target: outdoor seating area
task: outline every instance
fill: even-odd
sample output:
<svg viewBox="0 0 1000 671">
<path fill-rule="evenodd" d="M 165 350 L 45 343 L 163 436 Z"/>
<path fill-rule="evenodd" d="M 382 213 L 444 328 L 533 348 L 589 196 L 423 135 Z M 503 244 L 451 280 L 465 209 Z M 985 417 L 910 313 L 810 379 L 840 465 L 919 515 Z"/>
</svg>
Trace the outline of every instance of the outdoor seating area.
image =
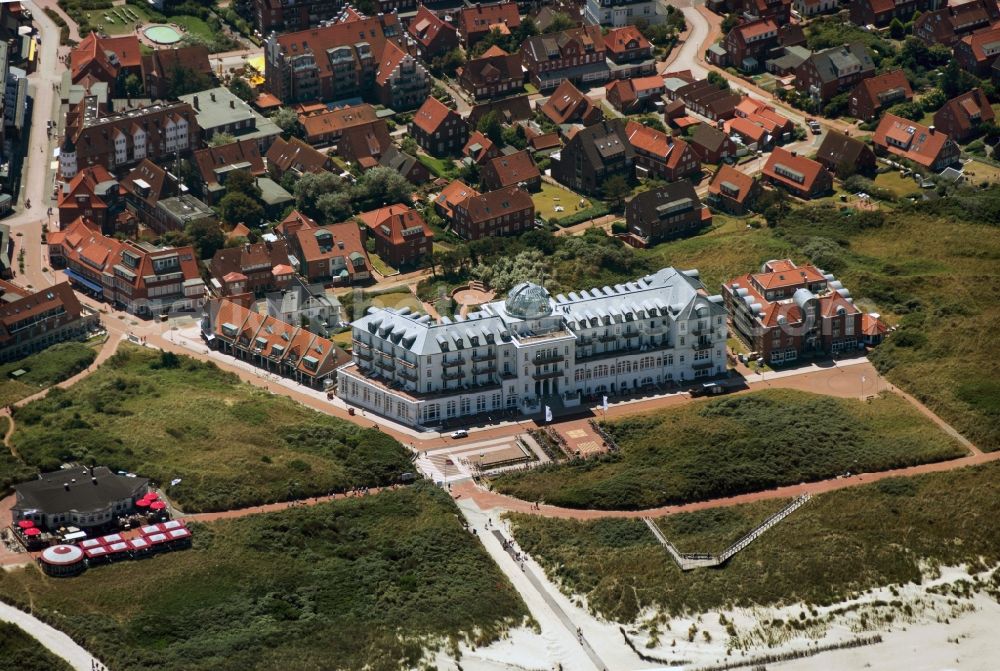
<svg viewBox="0 0 1000 671">
<path fill-rule="evenodd" d="M 39 565 L 46 574 L 59 577 L 78 575 L 88 568 L 123 560 L 145 559 L 159 553 L 190 548 L 192 535 L 183 520 L 171 520 L 166 522 L 144 526 L 131 532 L 109 534 L 98 538 L 86 539 L 75 545 L 61 544 L 46 548 L 38 558 Z"/>
</svg>

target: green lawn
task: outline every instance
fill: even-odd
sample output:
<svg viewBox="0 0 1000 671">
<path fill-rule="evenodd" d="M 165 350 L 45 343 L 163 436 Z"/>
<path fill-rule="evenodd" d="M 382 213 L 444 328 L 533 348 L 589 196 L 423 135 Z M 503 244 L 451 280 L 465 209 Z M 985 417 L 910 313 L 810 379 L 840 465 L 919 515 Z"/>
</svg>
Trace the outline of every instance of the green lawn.
<svg viewBox="0 0 1000 671">
<path fill-rule="evenodd" d="M 805 603 L 829 604 L 871 587 L 921 581 L 921 563 L 952 565 L 968 562 L 978 571 L 1000 562 L 1000 527 L 992 522 L 1000 516 L 1000 463 L 906 479 L 895 479 L 817 496 L 718 569 L 681 572 L 640 520 L 612 519 L 584 522 L 511 514 L 515 537 L 523 549 L 537 559 L 568 594 L 582 594 L 593 611 L 620 621 L 633 621 L 648 606 L 668 613 L 703 612 L 720 607 Z M 756 504 L 675 516 L 658 520 L 670 540 L 684 550 L 713 544 L 717 549 L 763 520 L 769 511 Z"/>
<path fill-rule="evenodd" d="M 103 465 L 144 475 L 163 485 L 179 477 L 182 483 L 166 490 L 188 512 L 236 508 L 362 486 L 382 485 L 396 482 L 401 473 L 412 470 L 409 456 L 399 443 L 383 433 L 315 412 L 285 397 L 273 395 L 248 384 L 210 364 L 179 356 L 175 368 L 170 358 L 126 344 L 96 372 L 66 390 L 54 389 L 44 398 L 16 410 L 14 444 L 27 465 L 52 471 L 65 462 Z"/>
<path fill-rule="evenodd" d="M 540 192 L 532 194 L 536 210 L 536 215 L 545 219 L 567 217 L 580 210 L 589 207 L 591 200 L 561 186 L 554 185 L 543 181 Z M 555 212 L 556 205 L 565 208 L 562 212 Z M 581 199 L 587 202 L 584 206 L 580 207 Z"/>
<path fill-rule="evenodd" d="M 396 309 L 408 308 L 415 312 L 423 312 L 424 309 L 420 301 L 414 294 L 404 287 L 380 292 L 368 292 L 358 289 L 353 289 L 338 295 L 338 299 L 345 310 L 355 320 L 363 316 L 369 307 L 388 307 Z M 362 304 L 358 305 L 359 299 Z"/>
<path fill-rule="evenodd" d="M 902 177 L 897 169 L 888 172 L 882 173 L 876 176 L 875 183 L 878 187 L 884 188 L 893 192 L 897 198 L 901 198 L 912 195 L 919 194 L 922 190 L 911 177 Z"/>
<path fill-rule="evenodd" d="M 621 448 L 619 454 L 503 475 L 493 481 L 498 491 L 525 499 L 576 508 L 637 509 L 716 498 L 831 477 L 847 472 L 869 472 L 959 457 L 966 451 L 897 395 L 887 393 L 869 403 L 788 390 L 772 390 L 712 400 L 607 423 L 606 428 Z"/>
<path fill-rule="evenodd" d="M 96 359 L 96 349 L 83 342 L 66 342 L 54 345 L 40 352 L 10 363 L 0 365 L 0 406 L 5 406 L 37 393 L 86 369 Z M 26 373 L 17 378 L 11 377 L 12 372 L 25 369 Z"/>
<path fill-rule="evenodd" d="M 452 159 L 433 157 L 421 152 L 417 154 L 417 159 L 437 177 L 442 177 L 450 179 L 454 178 L 458 173 L 458 169 Z"/>
<path fill-rule="evenodd" d="M 34 638 L 18 626 L 7 622 L 0 622 L 0 671 L 71 671 L 69 664 L 46 649 Z"/>
<path fill-rule="evenodd" d="M 382 275 L 387 276 L 398 274 L 398 269 L 392 267 L 381 258 L 381 257 L 374 253 L 369 253 L 368 255 L 374 269 Z"/>
<path fill-rule="evenodd" d="M 462 529 L 456 507 L 444 492 L 423 483 L 403 490 L 194 527 L 194 548 L 142 561 L 124 562 L 92 569 L 75 579 L 48 580 L 35 567 L 0 574 L 0 597 L 25 607 L 77 640 L 115 671 L 192 671 L 346 669 L 387 670 L 429 668 L 420 663 L 425 647 L 443 647 L 464 639 L 477 646 L 495 639 L 506 629 L 523 623 L 528 614 L 518 595 L 473 536 Z"/>
</svg>

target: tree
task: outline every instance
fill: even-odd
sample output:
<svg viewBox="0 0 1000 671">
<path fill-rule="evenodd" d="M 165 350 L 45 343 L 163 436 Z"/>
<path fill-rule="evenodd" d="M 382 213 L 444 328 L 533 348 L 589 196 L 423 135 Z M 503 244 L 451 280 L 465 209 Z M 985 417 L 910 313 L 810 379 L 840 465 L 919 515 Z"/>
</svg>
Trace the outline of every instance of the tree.
<svg viewBox="0 0 1000 671">
<path fill-rule="evenodd" d="M 222 220 L 228 224 L 233 225 L 243 223 L 249 227 L 255 227 L 261 225 L 263 218 L 263 208 L 258 202 L 243 193 L 236 192 L 227 194 L 219 203 L 219 209 Z"/>
<path fill-rule="evenodd" d="M 784 218 L 790 210 L 788 195 L 782 188 L 776 188 L 764 191 L 758 199 L 757 208 L 763 214 L 768 226 L 773 227 L 777 226 Z"/>
<path fill-rule="evenodd" d="M 848 112 L 849 108 L 850 92 L 845 92 L 831 98 L 823 109 L 823 114 L 830 118 L 836 118 L 844 115 Z"/>
<path fill-rule="evenodd" d="M 439 77 L 444 76 L 455 78 L 457 68 L 463 66 L 466 62 L 466 58 L 465 54 L 460 48 L 456 48 L 442 55 L 435 57 L 431 63 L 431 68 L 432 74 Z"/>
<path fill-rule="evenodd" d="M 979 85 L 979 80 L 971 74 L 961 69 L 956 59 L 951 59 L 945 68 L 940 80 L 940 87 L 946 98 L 950 99 L 967 92 L 971 90 Z"/>
<path fill-rule="evenodd" d="M 198 257 L 203 260 L 211 259 L 217 250 L 225 246 L 226 238 L 218 223 L 213 219 L 200 219 L 187 223 L 185 232 L 195 250 Z"/>
<path fill-rule="evenodd" d="M 294 186 L 293 193 L 296 199 L 296 206 L 306 215 L 315 218 L 320 217 L 318 204 L 319 198 L 325 194 L 339 193 L 346 190 L 344 182 L 337 176 L 328 172 L 315 173 L 308 173 L 300 177 Z"/>
<path fill-rule="evenodd" d="M 236 193 L 241 193 L 253 199 L 259 199 L 262 193 L 253 176 L 248 170 L 237 170 L 228 174 L 225 181 L 225 186 L 227 194 Z"/>
<path fill-rule="evenodd" d="M 730 86 L 727 78 L 716 71 L 708 71 L 707 79 L 709 83 L 721 89 L 729 89 Z"/>
<path fill-rule="evenodd" d="M 906 34 L 906 28 L 898 17 L 892 20 L 889 27 L 889 32 L 891 39 L 900 40 L 904 38 Z"/>
<path fill-rule="evenodd" d="M 333 193 L 324 193 L 318 199 L 316 205 L 316 218 L 320 221 L 326 223 L 333 223 L 346 220 L 353 214 L 353 205 L 351 195 L 346 192 L 335 192 Z"/>
<path fill-rule="evenodd" d="M 526 250 L 513 257 L 503 256 L 496 259 L 490 263 L 477 265 L 472 269 L 471 274 L 498 293 L 505 293 L 521 282 L 532 282 L 540 284 L 546 273 L 545 257 L 539 250 Z"/>
<path fill-rule="evenodd" d="M 240 77 L 233 77 L 228 86 L 229 90 L 240 99 L 248 102 L 254 98 L 254 90 L 246 80 Z"/>
<path fill-rule="evenodd" d="M 124 84 L 124 89 L 127 96 L 131 98 L 141 96 L 143 92 L 143 87 L 142 82 L 137 75 L 133 73 L 128 75 L 125 79 Z"/>
<path fill-rule="evenodd" d="M 527 140 L 523 126 L 516 124 L 516 125 L 505 127 L 502 131 L 502 140 L 504 144 L 510 145 L 520 150 L 527 148 Z"/>
<path fill-rule="evenodd" d="M 390 168 L 376 167 L 363 173 L 358 181 L 351 190 L 354 201 L 360 209 L 370 209 L 390 204 L 408 201 L 413 188 L 411 184 L 398 172 Z"/>
<path fill-rule="evenodd" d="M 236 142 L 235 136 L 230 133 L 224 132 L 216 132 L 211 137 L 208 142 L 209 147 L 218 147 Z"/>
<path fill-rule="evenodd" d="M 494 111 L 490 111 L 481 117 L 477 124 L 477 130 L 494 142 L 498 144 L 502 142 L 502 125 L 498 114 Z"/>
<path fill-rule="evenodd" d="M 661 132 L 666 132 L 666 127 L 659 117 L 652 115 L 645 115 L 638 120 L 641 124 Z"/>
<path fill-rule="evenodd" d="M 412 136 L 406 134 L 400 142 L 401 151 L 407 154 L 416 155 L 419 148 L 418 144 Z"/>
<path fill-rule="evenodd" d="M 617 207 L 630 192 L 630 188 L 626 179 L 621 175 L 612 175 L 603 182 L 602 190 L 605 200 L 612 204 L 612 207 Z"/>
<path fill-rule="evenodd" d="M 723 34 L 727 34 L 740 23 L 740 14 L 732 13 L 726 15 L 721 25 L 721 30 Z"/>
<path fill-rule="evenodd" d="M 285 107 L 281 107 L 272 114 L 270 118 L 282 131 L 283 136 L 286 140 L 292 137 L 303 138 L 304 131 L 297 115 L 291 108 Z"/>
<path fill-rule="evenodd" d="M 175 64 L 171 70 L 170 75 L 166 79 L 168 83 L 166 93 L 166 97 L 170 99 L 175 99 L 183 95 L 207 89 L 212 86 L 212 82 L 211 78 L 190 68 Z"/>
<path fill-rule="evenodd" d="M 555 12 L 552 16 L 550 23 L 544 30 L 543 32 L 547 34 L 556 33 L 571 29 L 576 25 L 570 16 L 562 12 Z"/>
<path fill-rule="evenodd" d="M 902 102 L 890 107 L 886 112 L 914 121 L 919 121 L 924 115 L 924 109 L 919 103 L 913 102 Z"/>
</svg>

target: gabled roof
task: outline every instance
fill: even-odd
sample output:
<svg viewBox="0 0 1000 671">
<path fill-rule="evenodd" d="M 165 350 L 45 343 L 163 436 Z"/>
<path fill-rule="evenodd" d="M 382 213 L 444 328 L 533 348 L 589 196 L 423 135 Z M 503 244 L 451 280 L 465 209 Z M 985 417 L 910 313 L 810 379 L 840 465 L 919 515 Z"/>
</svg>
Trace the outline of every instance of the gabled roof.
<svg viewBox="0 0 1000 671">
<path fill-rule="evenodd" d="M 329 134 L 341 133 L 348 128 L 378 122 L 378 117 L 376 111 L 371 105 L 364 103 L 299 117 L 307 137 L 317 137 Z"/>
<path fill-rule="evenodd" d="M 708 192 L 712 195 L 719 195 L 733 200 L 743 205 L 754 186 L 754 180 L 751 176 L 741 172 L 729 165 L 722 165 L 710 183 Z"/>
<path fill-rule="evenodd" d="M 824 83 L 840 80 L 840 73 L 857 67 L 863 72 L 875 69 L 874 63 L 867 48 L 861 42 L 855 42 L 847 45 L 834 47 L 815 53 L 807 59 L 807 63 L 811 62 L 815 67 L 820 79 Z"/>
<path fill-rule="evenodd" d="M 984 91 L 978 87 L 948 101 L 934 116 L 936 126 L 944 126 L 938 119 L 946 114 L 950 115 L 950 123 L 963 135 L 982 123 L 995 121 L 995 113 Z"/>
<path fill-rule="evenodd" d="M 58 209 L 74 208 L 79 197 L 88 196 L 88 207 L 97 208 L 103 208 L 107 206 L 101 198 L 104 194 L 97 194 L 101 190 L 105 190 L 114 184 L 114 191 L 117 192 L 118 188 L 117 180 L 101 164 L 82 168 L 75 177 L 58 192 Z"/>
<path fill-rule="evenodd" d="M 528 38 L 522 45 L 522 51 L 530 55 L 536 62 L 543 63 L 548 61 L 565 57 L 566 52 L 573 46 L 580 51 L 590 51 L 601 53 L 606 51 L 604 37 L 600 26 L 589 25 L 577 28 L 573 28 L 559 33 L 538 35 Z"/>
<path fill-rule="evenodd" d="M 497 77 L 508 80 L 520 80 L 523 76 L 521 68 L 521 58 L 520 53 L 510 54 L 499 47 L 494 45 L 480 56 L 469 60 L 460 69 L 460 78 L 465 79 L 474 84 L 485 83 L 489 77 Z"/>
<path fill-rule="evenodd" d="M 172 181 L 168 180 L 166 171 L 148 159 L 144 159 L 123 178 L 120 183 L 123 189 L 153 206 L 162 198 L 168 197 L 174 193 Z"/>
<path fill-rule="evenodd" d="M 468 140 L 462 150 L 462 154 L 471 158 L 478 163 L 485 158 L 491 158 L 499 153 L 499 149 L 495 147 L 495 143 L 478 130 L 471 132 Z"/>
<path fill-rule="evenodd" d="M 290 263 L 287 244 L 283 239 L 275 242 L 262 242 L 242 245 L 237 247 L 228 247 L 217 250 L 210 262 L 209 266 L 213 276 L 226 278 L 233 273 L 243 274 L 245 280 L 245 274 L 266 266 L 270 269 L 280 265 L 286 265 Z"/>
<path fill-rule="evenodd" d="M 446 186 L 435 199 L 435 204 L 443 209 L 448 217 L 451 217 L 454 207 L 471 197 L 479 195 L 478 191 L 461 181 L 456 179 Z"/>
<path fill-rule="evenodd" d="M 969 35 L 962 38 L 961 42 L 971 52 L 977 63 L 982 63 L 988 61 L 995 60 L 1000 52 L 1000 26 Z"/>
<path fill-rule="evenodd" d="M 815 185 L 817 179 L 825 170 L 822 164 L 802 156 L 794 154 L 780 147 L 775 147 L 763 169 L 763 174 L 772 179 L 788 185 L 795 190 L 811 192 Z"/>
<path fill-rule="evenodd" d="M 425 47 L 429 47 L 440 34 L 449 32 L 453 34 L 457 33 L 456 29 L 449 23 L 443 20 L 422 4 L 418 8 L 417 13 L 411 21 L 407 29 L 410 35 Z"/>
<path fill-rule="evenodd" d="M 691 144 L 701 146 L 711 153 L 720 150 L 728 138 L 726 134 L 720 130 L 708 124 L 698 124 L 691 134 L 689 139 Z"/>
<path fill-rule="evenodd" d="M 334 76 L 332 55 L 339 49 L 348 49 L 354 54 L 359 47 L 370 48 L 372 55 L 376 57 L 383 52 L 386 41 L 386 28 L 393 32 L 398 32 L 398 18 L 395 12 L 374 17 L 361 18 L 356 15 L 350 16 L 344 21 L 323 27 L 277 35 L 276 41 L 286 58 L 291 58 L 312 53 L 321 78 Z"/>
<path fill-rule="evenodd" d="M 286 237 L 290 236 L 299 230 L 305 230 L 318 228 L 319 224 L 311 218 L 301 213 L 297 210 L 294 210 L 274 227 L 275 232 Z"/>
<path fill-rule="evenodd" d="M 530 155 L 525 149 L 512 154 L 494 158 L 488 164 L 491 170 L 495 174 L 500 187 L 514 186 L 522 182 L 539 179 L 541 174 Z"/>
<path fill-rule="evenodd" d="M 92 32 L 85 37 L 70 54 L 70 66 L 72 81 L 76 84 L 85 74 L 98 75 L 100 81 L 112 83 L 121 68 L 139 69 L 141 62 L 141 52 L 139 40 L 135 35 L 103 38 Z"/>
<path fill-rule="evenodd" d="M 273 143 L 266 154 L 267 162 L 269 167 L 273 166 L 282 173 L 293 170 L 303 173 L 318 173 L 324 171 L 330 160 L 326 154 L 299 139 L 294 137 L 287 141 L 278 136 Z"/>
<path fill-rule="evenodd" d="M 370 272 L 370 263 L 361 236 L 360 229 L 356 223 L 349 221 L 320 227 L 313 229 L 300 229 L 293 234 L 303 257 L 299 260 L 309 263 L 316 261 L 340 257 L 344 258 L 348 272 L 351 277 L 360 271 Z M 358 258 L 364 262 L 355 265 L 352 261 Z"/>
<path fill-rule="evenodd" d="M 928 167 L 933 166 L 938 160 L 941 153 L 950 142 L 950 138 L 946 133 L 939 131 L 932 132 L 929 128 L 918 123 L 887 113 L 882 118 L 872 138 L 874 143 L 893 153 Z"/>
<path fill-rule="evenodd" d="M 380 85 L 385 85 L 388 81 L 395 69 L 408 58 L 413 58 L 391 41 L 387 41 L 384 48 L 381 56 L 376 74 L 376 83 Z"/>
<path fill-rule="evenodd" d="M 826 135 L 818 150 L 816 158 L 820 161 L 836 170 L 840 166 L 845 164 L 857 166 L 861 157 L 866 151 L 871 151 L 864 142 L 831 129 Z"/>
<path fill-rule="evenodd" d="M 203 181 L 207 186 L 219 185 L 223 181 L 222 176 L 229 171 L 238 170 L 246 171 L 255 176 L 263 175 L 266 170 L 256 140 L 248 139 L 195 151 L 193 157 Z"/>
<path fill-rule="evenodd" d="M 467 211 L 471 222 L 484 221 L 534 208 L 533 200 L 528 192 L 516 186 L 512 186 L 485 193 L 471 196 L 458 206 Z"/>
<path fill-rule="evenodd" d="M 592 101 L 568 80 L 564 80 L 553 93 L 542 107 L 542 111 L 550 120 L 559 125 L 572 122 L 583 122 L 590 119 L 599 110 Z"/>
<path fill-rule="evenodd" d="M 903 70 L 899 69 L 863 79 L 854 90 L 854 96 L 865 95 L 874 108 L 882 107 L 881 100 L 887 97 L 892 97 L 893 101 L 897 101 L 897 96 L 900 95 L 907 100 L 913 99 L 913 92 Z"/>
<path fill-rule="evenodd" d="M 484 4 L 476 3 L 471 7 L 465 7 L 459 12 L 458 19 L 459 28 L 466 35 L 471 33 L 488 32 L 492 26 L 504 25 L 508 28 L 518 28 L 521 23 L 517 3 L 513 2 L 505 2 L 496 4 Z"/>
<path fill-rule="evenodd" d="M 763 126 L 747 118 L 741 117 L 735 117 L 725 121 L 724 125 L 726 132 L 730 134 L 735 133 L 755 143 L 765 140 L 768 132 Z"/>
<path fill-rule="evenodd" d="M 687 142 L 679 138 L 674 138 L 664 133 L 633 121 L 629 121 L 625 129 L 630 145 L 638 150 L 652 155 L 661 160 L 670 168 L 676 167 L 688 148 Z"/>
<path fill-rule="evenodd" d="M 414 113 L 413 120 L 414 124 L 426 133 L 431 134 L 435 133 L 446 119 L 453 115 L 458 116 L 456 112 L 445 105 L 434 97 L 428 97 L 420 108 Z"/>
<path fill-rule="evenodd" d="M 433 233 L 420 214 L 412 208 L 402 204 L 395 204 L 357 215 L 358 219 L 362 221 L 374 234 L 385 239 L 393 245 L 401 245 L 407 242 L 410 237 L 418 232 L 422 238 L 433 238 Z"/>
<path fill-rule="evenodd" d="M 214 75 L 209 59 L 209 52 L 207 47 L 202 44 L 164 49 L 157 49 L 142 58 L 143 74 L 161 77 L 170 77 L 178 68 L 192 71 L 199 74 L 208 75 Z"/>
<path fill-rule="evenodd" d="M 604 36 L 604 40 L 607 50 L 616 55 L 630 51 L 640 49 L 650 49 L 652 45 L 634 25 L 628 25 L 623 27 L 611 29 Z"/>
</svg>

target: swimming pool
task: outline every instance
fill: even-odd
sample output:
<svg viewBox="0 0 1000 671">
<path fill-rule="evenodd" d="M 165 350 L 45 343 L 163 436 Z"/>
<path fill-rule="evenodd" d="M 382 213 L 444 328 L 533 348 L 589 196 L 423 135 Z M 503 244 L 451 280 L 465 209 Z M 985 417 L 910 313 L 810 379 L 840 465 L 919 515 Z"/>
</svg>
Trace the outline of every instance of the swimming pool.
<svg viewBox="0 0 1000 671">
<path fill-rule="evenodd" d="M 155 25 L 144 29 L 143 34 L 152 41 L 158 44 L 173 44 L 180 41 L 182 38 L 181 34 L 174 28 L 167 25 Z"/>
</svg>

